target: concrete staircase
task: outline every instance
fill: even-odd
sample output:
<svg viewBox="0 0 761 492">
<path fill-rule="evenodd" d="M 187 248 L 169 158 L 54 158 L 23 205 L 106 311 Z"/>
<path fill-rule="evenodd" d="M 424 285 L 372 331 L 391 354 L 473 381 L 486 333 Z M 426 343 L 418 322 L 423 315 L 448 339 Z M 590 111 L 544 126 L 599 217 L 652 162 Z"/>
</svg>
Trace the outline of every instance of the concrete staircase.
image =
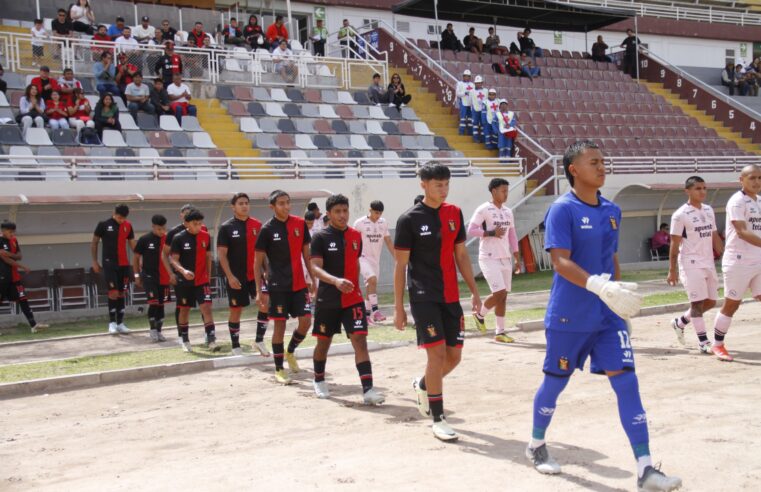
<svg viewBox="0 0 761 492">
<path fill-rule="evenodd" d="M 516 226 L 516 234 L 519 239 L 527 235 L 543 222 L 547 209 L 551 203 L 557 199 L 557 196 L 544 196 L 540 193 L 544 191 L 543 189 L 518 207 L 513 209 Z"/>
<path fill-rule="evenodd" d="M 757 145 L 753 143 L 751 139 L 743 137 L 740 133 L 734 131 L 693 105 L 682 99 L 676 94 L 665 88 L 663 84 L 643 81 L 639 81 L 652 93 L 661 96 L 671 104 L 680 108 L 687 115 L 697 119 L 700 124 L 705 127 L 714 129 L 721 138 L 727 139 L 736 143 L 740 149 L 758 154 L 761 153 L 761 148 Z"/>
</svg>

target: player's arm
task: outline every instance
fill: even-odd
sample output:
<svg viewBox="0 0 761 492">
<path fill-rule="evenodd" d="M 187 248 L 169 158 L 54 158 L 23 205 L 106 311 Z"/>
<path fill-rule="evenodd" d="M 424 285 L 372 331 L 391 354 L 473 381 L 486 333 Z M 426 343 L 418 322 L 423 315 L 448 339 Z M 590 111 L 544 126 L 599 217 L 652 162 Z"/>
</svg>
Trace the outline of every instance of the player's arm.
<svg viewBox="0 0 761 492">
<path fill-rule="evenodd" d="M 212 268 L 214 255 L 210 247 L 206 252 L 206 271 L 208 272 L 209 280 L 211 281 Z"/>
<path fill-rule="evenodd" d="M 235 277 L 231 271 L 227 253 L 228 253 L 228 247 L 217 245 L 217 253 L 220 266 L 226 278 L 228 283 L 232 289 L 241 289 L 241 284 L 239 280 Z"/>
<path fill-rule="evenodd" d="M 160 260 L 164 266 L 165 269 L 168 273 L 171 285 L 177 285 L 177 279 L 170 261 L 170 254 L 171 246 L 166 244 L 162 249 L 160 256 Z"/>
<path fill-rule="evenodd" d="M 393 243 L 391 239 L 390 235 L 387 234 L 384 238 L 384 242 L 386 246 L 392 257 L 394 257 L 395 253 Z"/>
<path fill-rule="evenodd" d="M 310 260 L 311 262 L 312 271 L 317 279 L 328 284 L 333 285 L 343 293 L 350 293 L 354 288 L 353 283 L 346 279 L 337 277 L 330 274 L 325 270 L 323 268 L 323 258 L 312 256 Z"/>
<path fill-rule="evenodd" d="M 4 262 L 13 267 L 15 267 L 19 268 L 28 273 L 30 270 L 30 268 L 24 265 L 18 261 L 8 256 L 2 256 L 0 259 Z"/>
<path fill-rule="evenodd" d="M 473 274 L 469 256 L 464 242 L 460 242 L 455 245 L 454 251 L 456 264 L 472 295 L 473 309 L 476 312 L 480 312 L 481 306 L 481 301 L 476 282 Z"/>
<path fill-rule="evenodd" d="M 132 259 L 132 263 L 134 275 L 135 283 L 138 287 L 142 287 L 142 280 L 139 274 L 142 271 L 141 264 L 142 255 L 135 250 Z"/>
<path fill-rule="evenodd" d="M 757 247 L 761 247 L 761 238 L 747 228 L 747 225 L 745 221 L 733 220 L 732 223 L 739 238 Z"/>
<path fill-rule="evenodd" d="M 254 260 L 254 272 L 255 280 L 257 291 L 257 299 L 261 302 L 262 289 L 263 283 L 263 273 L 264 265 L 266 254 L 264 251 L 256 250 Z"/>
<path fill-rule="evenodd" d="M 513 255 L 514 261 L 514 274 L 521 274 L 520 256 L 520 250 L 517 238 L 516 228 L 513 224 L 508 231 L 508 241 L 510 249 Z M 514 223 L 514 218 L 512 222 Z"/>
<path fill-rule="evenodd" d="M 131 251 L 132 250 L 134 252 L 136 245 L 136 241 L 133 237 L 132 239 L 129 239 L 128 243 Z"/>
<path fill-rule="evenodd" d="M 179 259 L 179 252 L 172 252 L 169 257 L 169 261 L 172 268 L 183 276 L 187 280 L 193 280 L 194 276 L 194 273 L 186 269 L 180 264 Z"/>
<path fill-rule="evenodd" d="M 714 252 L 715 250 L 720 257 L 724 253 L 724 243 L 717 230 L 714 230 L 712 234 L 712 241 Z"/>
<path fill-rule="evenodd" d="M 97 235 L 93 235 L 91 243 L 91 249 L 92 266 L 94 273 L 98 273 L 101 271 L 101 267 L 97 260 L 98 252 L 98 245 L 101 237 Z"/>
<path fill-rule="evenodd" d="M 669 269 L 667 279 L 667 283 L 673 286 L 677 285 L 678 260 L 680 244 L 682 240 L 682 236 L 673 234 L 670 236 L 669 259 Z"/>
<path fill-rule="evenodd" d="M 316 278 L 314 273 L 312 269 L 312 265 L 310 259 L 310 250 L 312 239 L 312 237 L 307 227 L 306 222 L 304 222 L 303 231 L 303 235 L 302 256 L 304 264 L 307 268 L 307 272 L 312 279 Z"/>
</svg>

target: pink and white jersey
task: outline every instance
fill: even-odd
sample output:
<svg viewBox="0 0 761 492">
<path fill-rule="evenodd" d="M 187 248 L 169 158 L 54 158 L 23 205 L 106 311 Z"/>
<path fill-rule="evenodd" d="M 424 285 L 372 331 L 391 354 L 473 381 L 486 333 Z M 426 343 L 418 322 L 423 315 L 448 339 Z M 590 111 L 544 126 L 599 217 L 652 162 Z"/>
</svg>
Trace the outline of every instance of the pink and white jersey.
<svg viewBox="0 0 761 492">
<path fill-rule="evenodd" d="M 676 236 L 682 236 L 678 259 L 680 268 L 684 269 L 703 268 L 714 268 L 714 261 L 712 235 L 717 229 L 714 212 L 711 206 L 705 204 L 699 209 L 694 207 L 687 202 L 673 213 L 671 219 L 670 234 Z"/>
<path fill-rule="evenodd" d="M 496 259 L 511 258 L 513 252 L 518 252 L 518 245 L 513 212 L 504 203 L 499 209 L 493 202 L 486 202 L 477 208 L 470 220 L 467 231 L 470 236 L 480 237 L 479 252 L 479 258 L 492 258 Z M 507 228 L 507 234 L 501 238 L 484 236 L 485 231 L 492 231 L 499 227 Z"/>
<path fill-rule="evenodd" d="M 383 217 L 379 218 L 377 222 L 373 222 L 369 217 L 365 216 L 355 221 L 354 228 L 360 232 L 362 236 L 362 253 L 361 257 L 365 258 L 373 262 L 379 262 L 386 237 L 390 237 L 388 224 Z"/>
<path fill-rule="evenodd" d="M 761 200 L 751 198 L 742 191 L 738 191 L 729 199 L 726 209 L 726 244 L 722 264 L 728 266 L 736 264 L 757 265 L 761 264 L 761 248 L 753 245 L 739 237 L 731 221 L 745 221 L 746 229 L 761 237 Z"/>
</svg>

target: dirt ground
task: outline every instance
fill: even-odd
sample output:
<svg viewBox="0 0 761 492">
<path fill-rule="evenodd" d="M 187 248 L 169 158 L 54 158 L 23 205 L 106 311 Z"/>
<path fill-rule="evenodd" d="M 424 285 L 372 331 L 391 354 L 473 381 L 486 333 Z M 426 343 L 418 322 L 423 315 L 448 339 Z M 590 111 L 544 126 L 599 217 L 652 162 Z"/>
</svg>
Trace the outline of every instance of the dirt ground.
<svg viewBox="0 0 761 492">
<path fill-rule="evenodd" d="M 417 415 L 409 382 L 424 367 L 424 354 L 412 346 L 372 353 L 376 386 L 388 396 L 385 406 L 361 407 L 358 380 L 351 355 L 330 358 L 327 368 L 333 399 L 322 401 L 313 396 L 309 371 L 301 374 L 293 387 L 275 386 L 270 368 L 233 368 L 195 375 L 4 401 L 0 404 L 0 490 L 110 490 L 274 490 L 381 490 L 460 491 L 466 488 L 485 490 L 637 490 L 633 456 L 619 422 L 614 395 L 604 377 L 577 372 L 561 398 L 548 437 L 551 452 L 563 466 L 563 475 L 551 477 L 537 475 L 522 455 L 530 431 L 533 395 L 542 378 L 543 332 L 517 333 L 518 343 L 503 347 L 481 337 L 466 342 L 463 364 L 445 381 L 445 403 L 450 423 L 462 436 L 457 444 L 443 444 L 432 437 L 428 422 Z M 728 364 L 698 353 L 693 345 L 680 348 L 668 324 L 672 314 L 635 319 L 633 337 L 640 384 L 649 422 L 653 457 L 667 473 L 682 476 L 685 491 L 757 490 L 761 474 L 761 457 L 756 449 L 761 439 L 758 410 L 761 405 L 761 337 L 757 336 L 761 304 L 742 305 L 726 341 L 737 360 Z"/>
</svg>

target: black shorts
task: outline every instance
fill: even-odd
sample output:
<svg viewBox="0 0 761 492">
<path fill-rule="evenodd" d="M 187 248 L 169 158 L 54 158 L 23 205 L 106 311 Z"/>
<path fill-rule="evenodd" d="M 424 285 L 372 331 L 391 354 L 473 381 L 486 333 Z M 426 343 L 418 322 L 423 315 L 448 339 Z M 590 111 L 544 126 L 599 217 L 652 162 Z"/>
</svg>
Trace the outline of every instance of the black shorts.
<svg viewBox="0 0 761 492">
<path fill-rule="evenodd" d="M 450 347 L 462 347 L 464 342 L 464 317 L 462 308 L 459 302 L 446 303 L 426 302 L 409 303 L 416 327 L 418 347 L 425 348 L 443 343 Z"/>
<path fill-rule="evenodd" d="M 108 291 L 117 291 L 121 293 L 126 291 L 129 283 L 129 267 L 127 266 L 103 265 L 103 273 Z"/>
<path fill-rule="evenodd" d="M 319 338 L 328 338 L 341 333 L 341 326 L 343 326 L 348 337 L 354 334 L 361 335 L 367 335 L 368 331 L 368 323 L 364 303 L 360 303 L 346 308 L 323 308 L 317 307 L 315 312 L 312 335 Z"/>
<path fill-rule="evenodd" d="M 5 301 L 12 302 L 16 302 L 26 300 L 26 294 L 25 296 L 24 286 L 19 282 L 0 282 L 0 302 Z"/>
<path fill-rule="evenodd" d="M 154 278 L 143 278 L 143 288 L 146 294 L 148 304 L 157 305 L 163 305 L 166 303 L 171 302 L 170 289 L 168 285 L 160 285 Z"/>
<path fill-rule="evenodd" d="M 232 289 L 228 282 L 227 286 L 229 307 L 234 308 L 243 308 L 249 306 L 252 299 L 256 299 L 257 292 L 256 287 L 256 283 L 253 281 L 244 281 L 241 283 L 242 289 Z"/>
<path fill-rule="evenodd" d="M 287 320 L 289 316 L 292 318 L 307 316 L 311 316 L 311 300 L 308 290 L 305 288 L 298 291 L 271 291 L 268 293 L 269 297 L 269 305 L 268 316 L 270 320 L 277 321 Z"/>
<path fill-rule="evenodd" d="M 177 307 L 195 308 L 197 305 L 208 304 L 212 303 L 212 296 L 209 284 L 199 285 L 197 286 L 188 282 L 187 284 L 178 284 L 175 288 Z"/>
</svg>

